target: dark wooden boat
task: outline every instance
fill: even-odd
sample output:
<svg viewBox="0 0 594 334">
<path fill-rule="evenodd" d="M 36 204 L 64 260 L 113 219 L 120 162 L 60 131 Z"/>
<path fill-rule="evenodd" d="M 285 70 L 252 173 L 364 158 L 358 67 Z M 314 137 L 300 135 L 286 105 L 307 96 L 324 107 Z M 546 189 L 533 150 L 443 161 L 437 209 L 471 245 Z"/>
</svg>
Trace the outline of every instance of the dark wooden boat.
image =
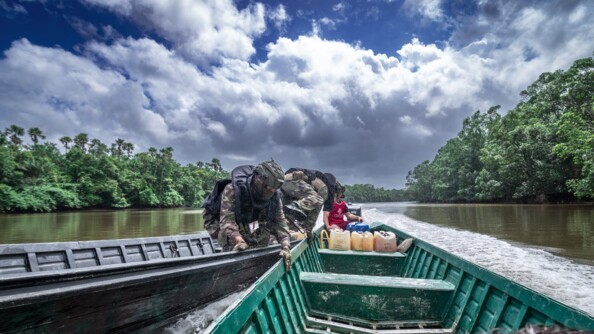
<svg viewBox="0 0 594 334">
<path fill-rule="evenodd" d="M 217 252 L 217 245 L 205 231 L 196 234 L 162 237 L 95 241 L 0 245 L 0 333 L 40 333 L 129 332 L 176 316 L 248 286 L 279 260 L 279 245 L 242 252 Z"/>
<path fill-rule="evenodd" d="M 320 239 L 309 243 L 306 239 L 292 250 L 293 269 L 287 274 L 281 263 L 277 264 L 245 291 L 242 298 L 234 303 L 206 329 L 205 333 L 315 333 L 322 334 L 335 333 L 432 334 L 443 333 L 512 333 L 531 325 L 557 329 L 546 333 L 594 333 L 594 318 L 584 312 L 568 306 L 419 239 L 415 239 L 407 254 L 346 251 L 320 249 Z M 400 241 L 411 236 L 406 233 L 378 223 L 372 228 L 396 232 Z"/>
</svg>

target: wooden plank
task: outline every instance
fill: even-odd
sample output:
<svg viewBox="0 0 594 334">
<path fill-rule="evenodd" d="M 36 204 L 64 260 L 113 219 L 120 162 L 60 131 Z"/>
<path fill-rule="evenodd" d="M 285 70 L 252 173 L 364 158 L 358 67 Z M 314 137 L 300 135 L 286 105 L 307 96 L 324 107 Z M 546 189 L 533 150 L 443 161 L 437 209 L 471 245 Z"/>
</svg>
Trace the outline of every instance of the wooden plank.
<svg viewBox="0 0 594 334">
<path fill-rule="evenodd" d="M 371 276 L 340 274 L 307 272 L 300 273 L 300 280 L 303 282 L 357 286 L 372 287 L 399 288 L 408 288 L 412 289 L 453 291 L 455 288 L 454 284 L 441 280 L 417 279 L 413 278 L 395 277 Z"/>
</svg>

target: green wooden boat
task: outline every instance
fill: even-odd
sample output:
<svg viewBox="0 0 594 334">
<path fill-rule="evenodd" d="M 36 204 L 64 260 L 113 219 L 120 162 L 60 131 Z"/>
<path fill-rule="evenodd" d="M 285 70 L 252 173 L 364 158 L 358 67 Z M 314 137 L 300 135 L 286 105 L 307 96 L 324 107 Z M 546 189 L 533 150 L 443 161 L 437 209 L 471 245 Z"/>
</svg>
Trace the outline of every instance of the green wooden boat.
<svg viewBox="0 0 594 334">
<path fill-rule="evenodd" d="M 570 307 L 416 238 L 406 254 L 345 251 L 321 249 L 319 239 L 310 243 L 305 240 L 292 249 L 293 267 L 289 273 L 285 272 L 283 264 L 279 262 L 245 292 L 242 298 L 234 303 L 206 329 L 206 333 L 425 333 L 513 333 L 529 324 L 581 330 L 580 333 L 594 333 L 594 318 L 586 313 Z M 397 234 L 400 241 L 411 236 L 403 232 L 375 222 L 371 229 L 389 230 Z"/>
</svg>

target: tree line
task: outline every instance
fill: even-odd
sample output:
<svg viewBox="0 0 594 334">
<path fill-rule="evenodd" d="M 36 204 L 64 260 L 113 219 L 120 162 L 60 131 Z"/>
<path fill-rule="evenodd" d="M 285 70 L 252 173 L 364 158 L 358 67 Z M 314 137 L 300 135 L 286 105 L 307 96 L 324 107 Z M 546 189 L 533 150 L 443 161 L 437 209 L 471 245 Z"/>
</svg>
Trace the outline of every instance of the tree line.
<svg viewBox="0 0 594 334">
<path fill-rule="evenodd" d="M 594 199 L 594 58 L 579 59 L 567 70 L 541 74 L 539 78 L 521 93 L 521 102 L 504 116 L 498 113 L 499 106 L 494 106 L 486 112 L 477 111 L 463 121 L 462 130 L 439 150 L 433 161 L 423 161 L 407 174 L 406 193 L 414 200 L 425 202 L 552 202 Z"/>
<path fill-rule="evenodd" d="M 356 184 L 352 185 L 345 185 L 346 190 L 345 193 L 347 202 L 358 202 L 362 203 L 369 202 L 391 202 L 404 201 L 408 199 L 408 197 L 404 189 L 385 189 L 382 187 L 377 188 L 370 184 Z"/>
<path fill-rule="evenodd" d="M 134 153 L 135 145 L 120 138 L 108 145 L 97 139 L 90 139 L 87 133 L 80 133 L 73 137 L 66 136 L 59 138 L 59 144 L 47 141 L 43 131 L 36 127 L 27 130 L 17 125 L 12 125 L 0 133 L 0 212 L 45 212 L 62 209 L 150 207 L 198 207 L 214 185 L 216 180 L 229 177 L 229 173 L 223 169 L 219 159 L 213 158 L 211 162 L 182 165 L 173 159 L 173 150 L 170 146 L 160 149 L 152 147 L 145 152 Z M 368 184 L 346 185 L 349 202 L 382 202 L 403 200 L 404 190 L 377 188 Z"/>
<path fill-rule="evenodd" d="M 199 206 L 207 193 L 211 190 L 217 179 L 228 177 L 229 173 L 222 168 L 219 160 L 214 158 L 209 163 L 199 162 L 183 166 L 173 159 L 173 149 L 169 147 L 159 149 L 152 147 L 147 151 L 134 154 L 134 145 L 120 138 L 109 146 L 96 139 L 90 139 L 87 134 L 81 133 L 73 137 L 65 136 L 59 139 L 63 147 L 61 152 L 56 143 L 41 141 L 46 138 L 40 128 L 25 129 L 13 124 L 0 133 L 0 212 L 38 211 L 51 211 L 57 209 Z M 26 133 L 31 142 L 26 143 Z"/>
</svg>

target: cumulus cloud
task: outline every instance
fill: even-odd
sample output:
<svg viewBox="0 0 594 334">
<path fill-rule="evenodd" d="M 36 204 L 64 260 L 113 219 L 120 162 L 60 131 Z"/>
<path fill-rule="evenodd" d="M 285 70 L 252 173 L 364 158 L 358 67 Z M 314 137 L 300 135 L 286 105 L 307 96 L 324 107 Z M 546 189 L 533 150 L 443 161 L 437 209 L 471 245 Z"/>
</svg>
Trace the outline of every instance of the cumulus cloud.
<svg viewBox="0 0 594 334">
<path fill-rule="evenodd" d="M 255 3 L 242 10 L 238 10 L 231 0 L 211 0 L 195 1 L 191 0 L 169 1 L 150 0 L 140 1 L 127 0 L 123 1 L 83 0 L 88 3 L 100 7 L 107 8 L 123 16 L 128 17 L 147 29 L 152 30 L 172 43 L 177 51 L 189 60 L 196 63 L 206 65 L 205 61 L 215 62 L 220 57 L 247 59 L 256 52 L 253 46 L 253 38 L 262 34 L 266 28 L 265 19 L 265 7 L 260 3 Z"/>
<path fill-rule="evenodd" d="M 483 110 L 500 103 L 503 111 L 515 106 L 520 92 L 542 72 L 568 67 L 576 58 L 591 55 L 594 27 L 589 18 L 594 11 L 588 2 L 554 6 L 505 5 L 497 0 L 479 2 L 477 16 L 469 17 L 444 44 L 428 43 L 416 38 L 398 48 L 397 56 L 389 56 L 340 41 L 325 39 L 315 32 L 292 39 L 282 37 L 267 45 L 265 59 L 259 63 L 251 59 L 254 39 L 264 33 L 265 18 L 281 23 L 289 19 L 282 6 L 267 11 L 263 5 L 255 3 L 240 11 L 229 1 L 191 1 L 169 2 L 106 1 L 84 0 L 95 5 L 107 8 L 155 32 L 168 43 L 161 43 L 151 38 L 115 37 L 90 41 L 78 48 L 79 54 L 52 47 L 35 46 L 26 40 L 15 41 L 0 63 L 0 109 L 6 122 L 43 128 L 47 133 L 64 134 L 64 127 L 110 142 L 118 136 L 145 146 L 175 146 L 177 159 L 188 163 L 220 156 L 225 168 L 275 157 L 284 167 L 305 166 L 333 172 L 347 183 L 366 182 L 390 186 L 402 186 L 407 172 L 422 160 L 431 159 L 439 147 L 459 131 L 462 119 L 478 109 Z M 420 2 L 423 15 L 436 19 L 447 14 L 439 10 L 439 1 Z M 200 66 L 205 58 L 217 63 L 205 70 Z M 97 32 L 82 21 L 77 23 L 83 31 Z"/>
<path fill-rule="evenodd" d="M 71 129 L 77 133 L 85 132 L 104 141 L 117 137 L 127 138 L 140 142 L 153 137 L 168 138 L 168 127 L 162 117 L 145 107 L 149 103 L 141 86 L 113 71 L 103 70 L 91 61 L 57 48 L 47 48 L 34 45 L 23 39 L 14 42 L 11 48 L 5 52 L 6 58 L 0 62 L 0 108 L 5 114 L 2 118 L 9 124 L 21 124 L 43 128 L 48 133 L 64 133 L 64 129 Z"/>
<path fill-rule="evenodd" d="M 484 76 L 487 84 L 495 86 L 502 93 L 504 110 L 514 106 L 518 93 L 537 78 L 540 73 L 569 67 L 577 58 L 590 56 L 594 47 L 594 21 L 585 18 L 584 13 L 594 13 L 594 3 L 585 1 L 545 2 L 539 5 L 511 1 L 491 0 L 479 2 L 478 16 L 462 18 L 461 25 L 465 28 L 454 31 L 448 43 L 451 47 L 459 50 L 468 59 L 479 56 L 485 64 L 483 68 L 490 70 L 488 76 Z"/>
<path fill-rule="evenodd" d="M 442 19 L 444 15 L 441 6 L 442 0 L 405 0 L 404 4 L 404 8 L 411 12 L 413 16 L 418 16 L 434 21 L 438 21 Z"/>
<path fill-rule="evenodd" d="M 284 5 L 280 4 L 275 8 L 269 10 L 267 15 L 269 19 L 273 22 L 274 25 L 279 31 L 284 32 L 287 23 L 291 21 L 291 17 L 287 12 Z"/>
</svg>

